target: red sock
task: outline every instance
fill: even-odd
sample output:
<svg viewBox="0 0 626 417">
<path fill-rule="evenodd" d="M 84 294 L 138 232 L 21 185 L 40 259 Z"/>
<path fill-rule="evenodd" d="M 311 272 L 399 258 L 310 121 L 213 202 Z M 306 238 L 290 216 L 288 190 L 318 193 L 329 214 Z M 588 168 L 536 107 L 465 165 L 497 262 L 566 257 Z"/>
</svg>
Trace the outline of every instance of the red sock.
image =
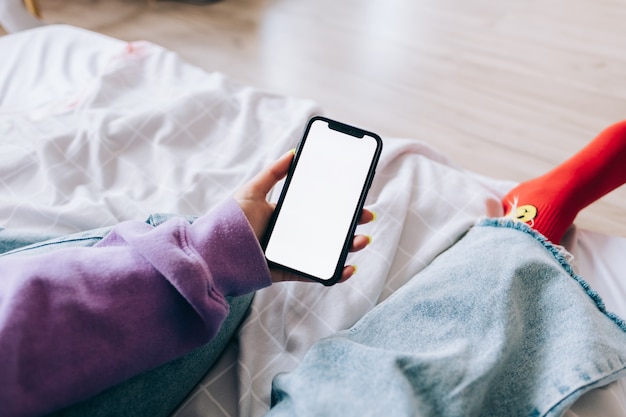
<svg viewBox="0 0 626 417">
<path fill-rule="evenodd" d="M 609 127 L 603 131 L 591 142 L 574 156 L 545 175 L 520 184 L 506 195 L 503 200 L 504 211 L 508 216 L 512 210 L 516 210 L 513 216 L 527 223 L 554 243 L 558 244 L 580 210 L 626 182 L 626 119 Z"/>
</svg>

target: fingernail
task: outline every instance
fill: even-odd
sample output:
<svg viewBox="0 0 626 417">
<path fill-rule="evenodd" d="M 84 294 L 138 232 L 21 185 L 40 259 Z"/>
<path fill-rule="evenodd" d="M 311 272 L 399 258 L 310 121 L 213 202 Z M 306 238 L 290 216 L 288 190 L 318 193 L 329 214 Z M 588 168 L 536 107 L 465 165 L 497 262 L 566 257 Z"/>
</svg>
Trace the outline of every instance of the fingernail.
<svg viewBox="0 0 626 417">
<path fill-rule="evenodd" d="M 354 270 L 352 275 L 355 275 L 357 273 L 358 269 L 356 265 L 352 265 L 352 266 Z"/>
<path fill-rule="evenodd" d="M 289 151 L 294 155 L 296 154 L 296 148 L 294 148 Z"/>
<path fill-rule="evenodd" d="M 373 211 L 370 210 L 373 216 L 372 221 L 375 221 L 378 217 L 377 213 Z"/>
<path fill-rule="evenodd" d="M 371 235 L 366 235 L 366 237 L 368 240 L 368 245 L 371 244 L 373 239 Z"/>
</svg>

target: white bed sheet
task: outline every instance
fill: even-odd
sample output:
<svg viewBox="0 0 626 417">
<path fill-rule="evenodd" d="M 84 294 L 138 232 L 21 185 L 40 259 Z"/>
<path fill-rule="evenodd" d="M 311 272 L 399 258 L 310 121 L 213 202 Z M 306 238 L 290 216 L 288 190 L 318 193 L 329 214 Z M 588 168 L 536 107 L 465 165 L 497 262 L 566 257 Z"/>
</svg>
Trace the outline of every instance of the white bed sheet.
<svg viewBox="0 0 626 417">
<path fill-rule="evenodd" d="M 207 73 L 182 61 L 176 54 L 146 42 L 126 43 L 72 27 L 52 25 L 0 38 L 0 225 L 11 228 L 65 233 L 108 225 L 127 219 L 142 219 L 154 211 L 199 215 L 210 209 L 271 160 L 295 145 L 309 116 L 321 112 L 311 101 L 279 96 L 239 84 L 218 72 Z M 358 278 L 331 288 L 302 283 L 279 284 L 258 292 L 242 329 L 218 364 L 179 409 L 176 416 L 260 416 L 268 407 L 270 382 L 275 373 L 293 370 L 313 341 L 347 327 L 425 267 L 436 256 L 456 241 L 485 211 L 485 200 L 502 196 L 513 184 L 475 175 L 460 168 L 422 141 L 384 137 L 385 149 L 367 203 L 380 217 L 361 229 L 375 238 L 369 248 L 348 260 L 359 266 Z M 581 273 L 603 297 L 610 310 L 626 317 L 626 284 L 620 279 L 626 266 L 626 239 L 573 229 L 570 246 Z M 626 416 L 626 390 L 621 380 L 605 388 L 588 393 L 567 412 L 569 416 L 598 415 Z"/>
</svg>

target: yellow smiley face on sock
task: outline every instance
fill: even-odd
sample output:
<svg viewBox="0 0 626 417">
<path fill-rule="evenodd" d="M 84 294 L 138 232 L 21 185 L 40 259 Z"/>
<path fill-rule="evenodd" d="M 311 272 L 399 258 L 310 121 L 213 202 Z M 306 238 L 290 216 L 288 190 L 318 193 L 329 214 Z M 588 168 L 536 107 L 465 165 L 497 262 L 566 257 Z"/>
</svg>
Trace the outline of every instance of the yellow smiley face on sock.
<svg viewBox="0 0 626 417">
<path fill-rule="evenodd" d="M 524 205 L 516 208 L 515 218 L 523 222 L 528 222 L 534 219 L 537 215 L 537 208 L 532 205 Z"/>
</svg>

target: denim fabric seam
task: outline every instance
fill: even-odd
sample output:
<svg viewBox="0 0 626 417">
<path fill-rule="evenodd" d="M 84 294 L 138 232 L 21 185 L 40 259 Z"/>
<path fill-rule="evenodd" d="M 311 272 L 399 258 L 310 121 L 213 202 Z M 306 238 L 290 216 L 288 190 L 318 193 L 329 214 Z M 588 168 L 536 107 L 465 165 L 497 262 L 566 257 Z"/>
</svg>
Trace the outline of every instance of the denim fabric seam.
<svg viewBox="0 0 626 417">
<path fill-rule="evenodd" d="M 104 238 L 101 236 L 90 236 L 88 237 L 71 239 L 61 240 L 48 241 L 37 244 L 28 245 L 22 248 L 17 248 L 8 252 L 0 254 L 1 257 L 6 255 L 29 251 L 30 250 L 43 248 L 49 246 L 57 245 L 62 244 L 66 244 L 72 242 L 82 242 L 86 241 L 95 240 L 99 241 Z"/>
<path fill-rule="evenodd" d="M 579 284 L 596 305 L 600 312 L 602 313 L 615 323 L 622 331 L 626 333 L 626 322 L 614 313 L 607 311 L 605 304 L 600 295 L 594 290 L 590 286 L 582 277 L 575 273 L 572 267 L 560 249 L 539 232 L 522 222 L 508 218 L 488 218 L 479 220 L 476 224 L 477 227 L 491 227 L 508 228 L 520 231 L 529 235 L 543 245 L 546 250 L 551 253 L 555 259 L 570 276 L 573 279 Z"/>
</svg>

